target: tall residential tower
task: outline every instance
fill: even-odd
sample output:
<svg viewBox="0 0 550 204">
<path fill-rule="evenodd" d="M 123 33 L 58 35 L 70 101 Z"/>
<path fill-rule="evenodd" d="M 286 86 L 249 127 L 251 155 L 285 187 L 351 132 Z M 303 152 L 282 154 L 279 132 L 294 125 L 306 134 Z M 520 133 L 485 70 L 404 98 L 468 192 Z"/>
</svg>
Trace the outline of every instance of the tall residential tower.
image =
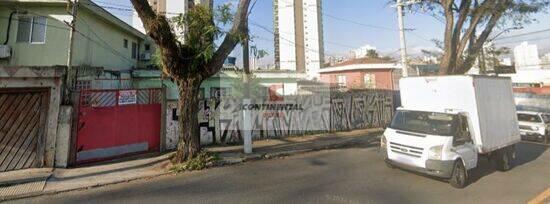
<svg viewBox="0 0 550 204">
<path fill-rule="evenodd" d="M 302 73 L 306 73 L 309 79 L 319 79 L 319 70 L 323 64 L 324 58 L 323 32 L 322 17 L 322 4 L 321 0 L 274 0 L 274 9 L 275 59 L 276 67 L 282 70 L 290 70 Z"/>
<path fill-rule="evenodd" d="M 199 4 L 208 6 L 209 8 L 213 4 L 213 0 L 147 0 L 154 11 L 160 14 L 166 15 L 168 17 L 172 17 L 177 16 L 180 14 L 184 14 L 191 6 Z M 136 12 L 134 10 L 132 18 L 132 26 L 137 29 L 144 33 L 145 33 L 145 30 L 141 20 Z"/>
</svg>

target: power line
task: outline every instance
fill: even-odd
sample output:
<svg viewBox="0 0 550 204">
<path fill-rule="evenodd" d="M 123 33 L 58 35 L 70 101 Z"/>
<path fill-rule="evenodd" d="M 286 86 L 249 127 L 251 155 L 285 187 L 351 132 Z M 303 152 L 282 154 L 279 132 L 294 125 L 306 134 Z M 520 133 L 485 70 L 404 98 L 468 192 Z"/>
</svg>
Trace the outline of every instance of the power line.
<svg viewBox="0 0 550 204">
<path fill-rule="evenodd" d="M 304 45 L 297 44 L 297 43 L 283 37 L 282 37 L 279 35 L 280 38 L 290 43 L 290 45 L 297 46 L 308 50 L 313 52 L 320 53 L 320 51 L 319 50 L 315 50 L 304 46 Z M 274 35 L 275 34 L 274 31 L 273 31 L 266 27 L 253 22 L 251 22 L 251 24 L 264 30 Z"/>
<path fill-rule="evenodd" d="M 120 4 L 115 3 L 107 1 L 95 0 L 93 0 L 94 3 L 103 4 L 116 6 L 123 7 L 129 7 L 128 5 Z"/>
<path fill-rule="evenodd" d="M 354 24 L 365 27 L 371 28 L 384 30 L 391 31 L 399 31 L 399 29 L 395 29 L 393 28 L 375 25 L 361 23 L 356 21 L 344 18 L 339 17 L 329 14 L 324 11 L 323 11 L 321 6 L 317 5 L 317 8 L 321 14 L 337 20 Z M 425 41 L 432 42 L 432 41 L 426 38 L 419 34 L 415 33 L 415 29 L 409 28 L 407 28 L 404 30 L 412 34 L 413 36 Z M 308 10 L 307 7 L 304 7 L 305 10 Z"/>
<path fill-rule="evenodd" d="M 120 6 L 120 4 L 101 3 L 99 3 L 104 5 L 100 5 L 93 3 L 89 3 L 83 2 L 80 4 L 84 4 L 97 7 L 104 9 L 115 10 L 127 12 L 135 12 L 134 8 L 133 7 L 125 6 Z M 161 12 L 161 14 L 179 15 L 185 13 L 171 12 Z"/>
<path fill-rule="evenodd" d="M 550 39 L 550 35 L 549 37 L 535 38 L 520 40 L 505 42 L 499 42 L 494 44 L 511 44 L 524 42 L 533 41 L 537 41 L 546 40 Z"/>
<path fill-rule="evenodd" d="M 357 47 L 340 43 L 329 41 L 323 40 L 324 43 L 335 45 L 342 47 L 350 48 L 353 49 L 357 48 Z M 261 29 L 266 30 L 270 33 L 273 34 L 276 32 L 274 31 L 269 29 L 264 26 L 262 26 L 263 28 Z M 257 22 L 251 20 L 249 20 L 255 24 L 255 26 L 259 27 L 260 24 Z M 288 32 L 282 32 L 284 33 L 292 35 L 294 33 Z M 312 37 L 311 39 L 319 40 L 319 38 L 314 38 Z M 306 36 L 301 36 L 304 37 Z"/>
<path fill-rule="evenodd" d="M 529 35 L 537 34 L 540 33 L 549 32 L 550 30 L 550 29 L 545 29 L 541 30 L 535 31 L 519 34 L 514 35 L 499 37 L 501 38 L 497 38 L 494 40 L 499 40 L 513 38 Z"/>
</svg>

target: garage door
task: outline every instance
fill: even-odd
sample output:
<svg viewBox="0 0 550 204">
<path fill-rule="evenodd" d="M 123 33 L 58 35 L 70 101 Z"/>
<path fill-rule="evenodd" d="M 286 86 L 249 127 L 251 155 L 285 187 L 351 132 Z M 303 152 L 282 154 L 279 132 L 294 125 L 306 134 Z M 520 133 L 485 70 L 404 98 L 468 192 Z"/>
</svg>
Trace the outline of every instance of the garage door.
<svg viewBox="0 0 550 204">
<path fill-rule="evenodd" d="M 36 167 L 40 167 L 43 163 L 43 154 L 38 154 L 43 151 L 43 139 L 45 120 L 46 116 L 45 112 L 48 100 L 47 91 L 43 90 L 22 90 L 12 89 L 10 90 L 0 89 L 0 172 Z"/>
</svg>

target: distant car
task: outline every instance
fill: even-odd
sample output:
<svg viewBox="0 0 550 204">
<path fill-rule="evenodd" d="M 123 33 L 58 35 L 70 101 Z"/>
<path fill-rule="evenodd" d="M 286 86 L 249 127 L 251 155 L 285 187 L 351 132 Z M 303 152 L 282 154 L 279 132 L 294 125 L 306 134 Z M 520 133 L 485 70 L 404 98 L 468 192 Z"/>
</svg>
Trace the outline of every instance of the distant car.
<svg viewBox="0 0 550 204">
<path fill-rule="evenodd" d="M 532 140 L 541 142 L 545 143 L 545 144 L 549 142 L 550 138 L 550 114 L 538 112 L 522 111 L 517 111 L 520 133 L 522 140 Z"/>
</svg>

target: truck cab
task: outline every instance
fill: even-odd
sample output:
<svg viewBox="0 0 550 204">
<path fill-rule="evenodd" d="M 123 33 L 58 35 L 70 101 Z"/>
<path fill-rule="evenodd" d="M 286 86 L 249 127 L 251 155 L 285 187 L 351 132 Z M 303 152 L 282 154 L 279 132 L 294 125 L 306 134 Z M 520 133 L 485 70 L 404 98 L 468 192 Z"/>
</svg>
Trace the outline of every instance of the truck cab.
<svg viewBox="0 0 550 204">
<path fill-rule="evenodd" d="M 443 178 L 451 178 L 456 162 L 460 162 L 460 168 L 467 170 L 475 168 L 477 165 L 478 156 L 476 148 L 473 143 L 470 132 L 471 126 L 467 113 L 462 112 L 455 110 L 451 110 L 444 112 L 433 112 L 410 110 L 400 108 L 396 112 L 391 124 L 385 131 L 381 139 L 381 146 L 382 150 L 385 154 L 385 160 L 389 166 L 398 166 L 402 168 L 418 171 L 430 175 Z M 467 175 L 463 175 L 461 179 L 465 179 Z M 463 183 L 466 181 L 457 181 Z"/>
</svg>

